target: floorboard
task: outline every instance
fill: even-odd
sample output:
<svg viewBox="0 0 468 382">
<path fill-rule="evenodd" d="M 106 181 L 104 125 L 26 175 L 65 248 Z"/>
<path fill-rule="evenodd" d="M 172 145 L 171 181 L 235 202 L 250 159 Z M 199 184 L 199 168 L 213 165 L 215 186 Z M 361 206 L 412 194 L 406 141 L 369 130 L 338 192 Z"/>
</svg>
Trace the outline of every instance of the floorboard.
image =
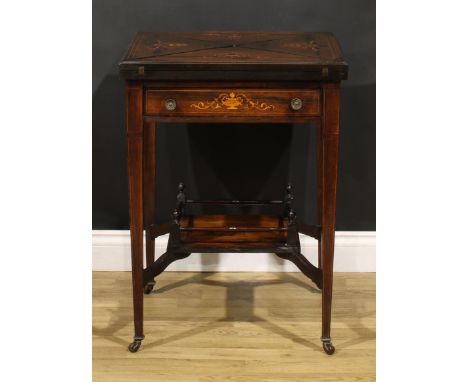
<svg viewBox="0 0 468 382">
<path fill-rule="evenodd" d="M 131 272 L 93 272 L 93 381 L 123 381 L 234 382 L 355 381 L 366 382 L 375 380 L 375 273 L 335 273 L 334 283 L 332 337 L 337 353 L 328 357 L 322 350 L 320 339 L 321 292 L 301 273 L 206 273 L 166 272 L 158 277 L 155 292 L 144 297 L 145 323 L 145 338 L 139 352 L 135 354 L 128 352 L 127 347 L 133 336 L 131 288 Z"/>
</svg>

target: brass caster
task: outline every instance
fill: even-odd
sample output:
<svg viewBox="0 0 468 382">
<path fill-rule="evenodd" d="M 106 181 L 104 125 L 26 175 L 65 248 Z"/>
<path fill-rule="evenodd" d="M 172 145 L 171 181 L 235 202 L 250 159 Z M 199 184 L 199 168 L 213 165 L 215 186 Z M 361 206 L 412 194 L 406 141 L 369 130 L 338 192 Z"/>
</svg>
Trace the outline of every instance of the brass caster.
<svg viewBox="0 0 468 382">
<path fill-rule="evenodd" d="M 134 341 L 128 346 L 128 350 L 133 353 L 137 352 L 139 349 L 140 348 L 142 339 L 138 338 L 139 339 L 134 339 Z"/>
<path fill-rule="evenodd" d="M 330 355 L 334 354 L 335 350 L 335 348 L 332 343 L 331 340 L 332 339 L 322 339 L 323 344 L 323 348 L 326 354 Z"/>
<path fill-rule="evenodd" d="M 155 281 L 151 281 L 153 282 L 148 282 L 144 287 L 144 294 L 150 294 L 152 291 L 154 287 L 155 283 Z"/>
<path fill-rule="evenodd" d="M 128 350 L 133 353 L 137 352 L 139 349 L 141 345 L 141 342 L 144 338 L 144 336 L 136 336 L 135 335 L 134 340 L 128 347 Z"/>
</svg>

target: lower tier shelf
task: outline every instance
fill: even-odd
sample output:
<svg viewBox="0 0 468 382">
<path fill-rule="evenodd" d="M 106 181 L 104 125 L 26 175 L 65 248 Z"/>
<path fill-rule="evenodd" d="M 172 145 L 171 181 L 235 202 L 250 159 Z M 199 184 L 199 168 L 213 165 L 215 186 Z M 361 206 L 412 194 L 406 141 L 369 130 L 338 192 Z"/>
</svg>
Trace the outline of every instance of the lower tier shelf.
<svg viewBox="0 0 468 382">
<path fill-rule="evenodd" d="M 316 238 L 320 237 L 320 227 L 305 225 L 281 216 L 265 215 L 183 215 L 172 224 L 152 225 L 148 236 L 153 239 L 158 236 L 169 232 L 169 238 L 166 252 L 159 256 L 157 260 L 151 263 L 144 269 L 143 282 L 145 293 L 150 293 L 155 285 L 154 279 L 166 269 L 173 262 L 187 257 L 193 253 L 221 253 L 225 252 L 244 253 L 274 253 L 279 257 L 292 262 L 321 289 L 322 285 L 322 270 L 313 265 L 301 254 L 299 236 L 299 232 Z"/>
<path fill-rule="evenodd" d="M 168 250 L 176 253 L 211 252 L 264 252 L 283 253 L 300 252 L 300 246 L 297 226 L 294 222 L 290 223 L 288 219 L 281 216 L 263 215 L 189 215 L 181 218 L 179 224 L 175 224 L 171 227 L 168 245 Z"/>
</svg>

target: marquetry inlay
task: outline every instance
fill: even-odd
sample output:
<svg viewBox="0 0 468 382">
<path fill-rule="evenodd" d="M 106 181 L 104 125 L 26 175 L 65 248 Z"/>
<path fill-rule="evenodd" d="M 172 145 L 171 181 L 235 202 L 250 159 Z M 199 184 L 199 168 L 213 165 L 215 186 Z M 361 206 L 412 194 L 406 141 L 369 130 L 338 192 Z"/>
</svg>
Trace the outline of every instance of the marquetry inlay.
<svg viewBox="0 0 468 382">
<path fill-rule="evenodd" d="M 261 111 L 274 110 L 274 105 L 265 102 L 257 101 L 253 100 L 243 94 L 237 94 L 234 92 L 229 93 L 223 93 L 219 94 L 216 98 L 210 101 L 202 101 L 190 105 L 191 107 L 202 110 L 225 108 L 229 110 L 248 109 L 256 109 Z"/>
</svg>

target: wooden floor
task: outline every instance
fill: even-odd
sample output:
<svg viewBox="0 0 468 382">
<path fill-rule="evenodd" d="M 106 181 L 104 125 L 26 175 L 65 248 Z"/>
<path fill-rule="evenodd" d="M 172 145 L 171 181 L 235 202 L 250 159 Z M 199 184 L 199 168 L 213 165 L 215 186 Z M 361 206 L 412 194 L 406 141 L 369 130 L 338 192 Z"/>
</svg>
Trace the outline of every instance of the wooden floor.
<svg viewBox="0 0 468 382">
<path fill-rule="evenodd" d="M 158 277 L 155 292 L 144 297 L 145 311 L 145 339 L 138 353 L 132 354 L 126 349 L 133 336 L 131 289 L 131 274 L 127 272 L 95 272 L 93 276 L 93 381 L 138 381 L 248 382 L 341 381 L 375 381 L 375 273 L 335 273 L 332 330 L 332 337 L 337 352 L 330 357 L 323 352 L 320 340 L 321 328 L 321 293 L 301 273 L 186 273 L 166 272 Z"/>
</svg>

